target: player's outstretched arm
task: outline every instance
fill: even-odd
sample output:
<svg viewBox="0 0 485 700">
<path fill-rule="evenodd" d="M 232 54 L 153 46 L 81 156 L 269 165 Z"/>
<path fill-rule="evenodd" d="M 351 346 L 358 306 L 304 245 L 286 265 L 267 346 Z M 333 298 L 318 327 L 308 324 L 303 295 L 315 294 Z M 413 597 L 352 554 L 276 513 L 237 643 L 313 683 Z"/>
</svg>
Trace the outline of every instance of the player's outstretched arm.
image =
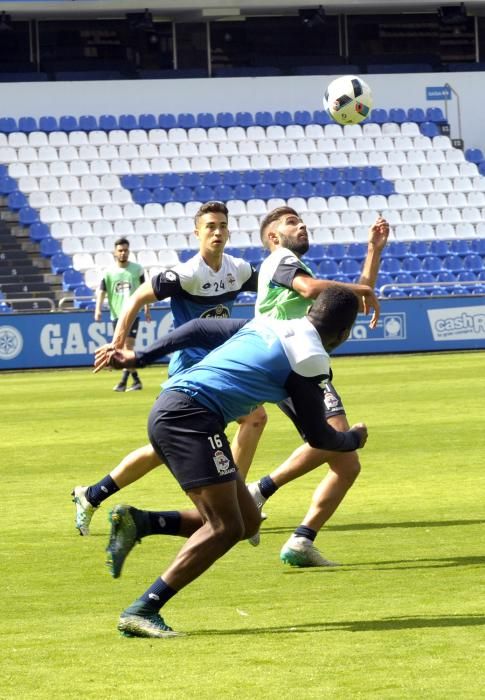
<svg viewBox="0 0 485 700">
<path fill-rule="evenodd" d="M 105 367 L 120 369 L 146 366 L 155 362 L 162 357 L 178 350 L 189 347 L 199 347 L 209 350 L 216 348 L 231 337 L 248 322 L 244 319 L 194 319 L 175 329 L 156 341 L 145 350 L 135 352 L 124 349 L 116 349 L 112 343 L 104 345 L 96 350 L 95 354 L 94 373 L 98 372 Z"/>
<path fill-rule="evenodd" d="M 378 217 L 374 224 L 369 228 L 368 247 L 367 255 L 363 263 L 361 275 L 359 279 L 360 283 L 368 285 L 373 288 L 375 287 L 380 266 L 381 256 L 383 250 L 387 244 L 390 229 L 387 221 L 383 217 Z"/>
</svg>

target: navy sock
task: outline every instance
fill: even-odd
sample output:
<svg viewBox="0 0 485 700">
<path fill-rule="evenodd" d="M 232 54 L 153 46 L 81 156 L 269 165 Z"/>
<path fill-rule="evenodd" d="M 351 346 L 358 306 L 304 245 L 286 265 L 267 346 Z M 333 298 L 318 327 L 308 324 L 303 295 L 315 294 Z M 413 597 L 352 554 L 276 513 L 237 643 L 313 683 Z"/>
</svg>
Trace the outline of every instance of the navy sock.
<svg viewBox="0 0 485 700">
<path fill-rule="evenodd" d="M 128 369 L 124 369 L 122 375 L 120 382 L 120 384 L 122 384 L 126 385 L 128 381 L 129 375 L 130 377 L 130 372 Z"/>
<path fill-rule="evenodd" d="M 120 490 L 110 475 L 108 475 L 95 484 L 87 488 L 86 495 L 87 500 L 95 507 L 99 506 L 103 501 L 113 494 Z"/>
<path fill-rule="evenodd" d="M 278 487 L 269 475 L 260 479 L 258 483 L 260 491 L 263 497 L 267 499 L 275 493 Z"/>
<path fill-rule="evenodd" d="M 136 370 L 131 372 L 132 378 L 134 382 L 140 382 L 140 379 L 137 371 Z"/>
<path fill-rule="evenodd" d="M 311 528 L 301 525 L 297 528 L 296 528 L 293 534 L 298 537 L 302 537 L 312 541 L 312 542 L 316 539 L 317 532 Z"/>
<path fill-rule="evenodd" d="M 181 515 L 179 511 L 140 511 L 133 508 L 133 515 L 137 528 L 137 536 L 141 538 L 150 535 L 178 535 L 180 531 Z"/>
<path fill-rule="evenodd" d="M 155 581 L 138 600 L 133 603 L 128 610 L 134 612 L 139 611 L 154 612 L 158 612 L 168 600 L 169 600 L 178 592 L 168 586 L 159 576 Z"/>
</svg>

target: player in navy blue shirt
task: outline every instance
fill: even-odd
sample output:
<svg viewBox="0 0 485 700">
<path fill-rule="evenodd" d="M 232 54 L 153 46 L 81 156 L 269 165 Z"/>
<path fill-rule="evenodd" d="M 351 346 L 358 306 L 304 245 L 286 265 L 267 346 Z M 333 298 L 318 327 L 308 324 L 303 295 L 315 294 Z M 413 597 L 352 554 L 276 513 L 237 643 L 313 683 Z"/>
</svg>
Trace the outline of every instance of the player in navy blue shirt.
<svg viewBox="0 0 485 700">
<path fill-rule="evenodd" d="M 228 341 L 210 353 L 196 365 L 168 379 L 149 416 L 148 431 L 151 444 L 198 510 L 164 514 L 141 511 L 129 506 L 118 506 L 111 516 L 118 520 L 117 532 L 110 548 L 113 572 L 119 576 L 125 558 L 139 539 L 150 534 L 168 534 L 167 525 L 188 539 L 172 563 L 144 594 L 121 614 L 117 628 L 127 636 L 162 637 L 176 635 L 159 614 L 162 607 L 179 591 L 198 577 L 240 540 L 255 535 L 260 523 L 260 514 L 239 473 L 224 431 L 226 423 L 264 401 L 276 403 L 289 396 L 310 444 L 320 449 L 351 451 L 363 447 L 368 437 L 365 424 L 358 424 L 344 432 L 336 431 L 327 423 L 319 386 L 331 377 L 329 353 L 347 338 L 358 311 L 358 299 L 354 293 L 342 287 L 326 289 L 319 295 L 304 318 L 284 321 L 266 319 L 250 321 Z"/>
</svg>

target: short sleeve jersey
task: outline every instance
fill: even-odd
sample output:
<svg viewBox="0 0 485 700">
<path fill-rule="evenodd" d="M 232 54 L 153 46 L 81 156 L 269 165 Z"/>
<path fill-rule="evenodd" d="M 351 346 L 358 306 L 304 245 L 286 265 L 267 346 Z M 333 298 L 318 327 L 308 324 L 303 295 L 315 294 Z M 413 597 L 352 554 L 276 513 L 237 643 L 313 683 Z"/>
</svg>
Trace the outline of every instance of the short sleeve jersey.
<svg viewBox="0 0 485 700">
<path fill-rule="evenodd" d="M 106 272 L 100 284 L 100 289 L 106 292 L 112 321 L 120 317 L 125 302 L 144 281 L 144 270 L 142 266 L 137 263 L 129 262 L 126 267 L 115 266 Z"/>
<path fill-rule="evenodd" d="M 192 396 L 200 403 L 221 416 L 226 423 L 249 413 L 258 405 L 265 402 L 277 403 L 287 397 L 288 393 L 285 386 L 289 376 L 293 372 L 303 377 L 314 379 L 318 383 L 329 376 L 329 358 L 315 329 L 307 318 L 287 321 L 275 321 L 268 319 L 255 319 L 247 324 L 223 345 L 211 352 L 196 365 L 170 378 L 164 385 L 164 390 L 182 391 Z"/>
<path fill-rule="evenodd" d="M 297 274 L 305 274 L 313 277 L 311 270 L 292 252 L 286 248 L 278 248 L 264 260 L 259 270 L 258 289 L 255 307 L 255 317 L 268 316 L 278 319 L 291 319 L 304 317 L 311 302 L 292 289 L 292 282 Z"/>
<path fill-rule="evenodd" d="M 197 254 L 190 259 L 167 270 L 152 278 L 152 285 L 155 296 L 159 300 L 169 297 L 175 328 L 195 318 L 230 318 L 235 299 L 240 291 L 257 291 L 257 272 L 247 261 L 223 253 L 221 267 L 217 272 L 208 266 L 200 254 Z M 175 352 L 169 363 L 169 375 L 172 375 L 200 361 L 207 353 L 207 349 L 192 347 Z"/>
</svg>

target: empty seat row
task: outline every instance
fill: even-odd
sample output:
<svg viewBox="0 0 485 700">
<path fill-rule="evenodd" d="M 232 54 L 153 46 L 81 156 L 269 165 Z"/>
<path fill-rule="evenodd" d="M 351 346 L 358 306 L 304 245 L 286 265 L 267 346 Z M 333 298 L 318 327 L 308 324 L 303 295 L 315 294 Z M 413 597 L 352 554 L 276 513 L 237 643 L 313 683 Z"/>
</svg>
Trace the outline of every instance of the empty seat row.
<svg viewBox="0 0 485 700">
<path fill-rule="evenodd" d="M 196 127 L 207 128 L 218 126 L 226 128 L 238 125 L 244 127 L 255 125 L 268 126 L 273 124 L 287 126 L 292 124 L 307 125 L 313 121 L 319 123 L 330 123 L 330 119 L 325 111 L 317 110 L 312 113 L 307 110 L 297 110 L 293 114 L 286 110 L 278 110 L 273 115 L 270 111 L 248 112 L 221 112 L 214 114 L 203 112 L 196 114 L 191 113 L 169 114 L 123 114 L 119 116 L 105 114 L 98 117 L 91 115 L 82 115 L 78 118 L 72 115 L 63 115 L 58 118 L 51 116 L 39 117 L 26 116 L 18 119 L 11 117 L 0 117 L 0 132 L 5 133 L 20 131 L 27 133 L 38 130 L 49 132 L 60 130 L 68 132 L 79 130 L 90 132 L 99 129 L 109 131 L 117 129 L 129 130 L 134 129 L 153 129 L 159 127 L 167 129 L 178 127 L 187 129 Z M 415 107 L 406 110 L 402 108 L 376 109 L 371 111 L 370 119 L 377 124 L 392 123 L 401 124 L 407 122 L 421 123 L 425 121 L 446 122 L 441 108 L 437 107 L 424 109 Z"/>
</svg>

